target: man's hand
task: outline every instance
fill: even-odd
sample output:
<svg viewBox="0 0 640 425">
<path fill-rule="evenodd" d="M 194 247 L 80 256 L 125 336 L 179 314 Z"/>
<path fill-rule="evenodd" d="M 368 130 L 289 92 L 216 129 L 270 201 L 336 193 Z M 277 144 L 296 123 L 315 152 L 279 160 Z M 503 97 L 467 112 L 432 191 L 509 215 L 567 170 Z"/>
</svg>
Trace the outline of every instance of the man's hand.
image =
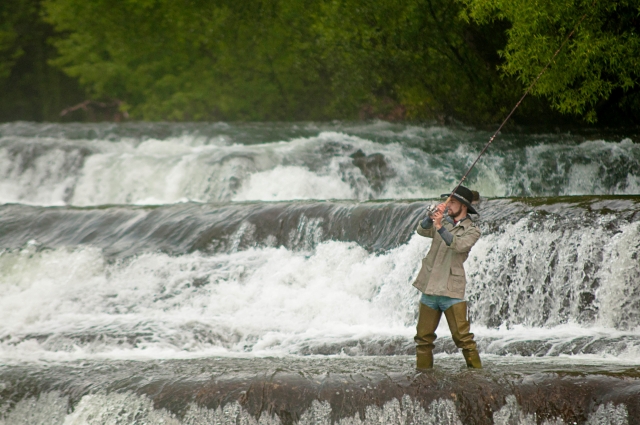
<svg viewBox="0 0 640 425">
<path fill-rule="evenodd" d="M 432 209 L 427 210 L 427 215 L 428 213 L 429 217 L 433 218 L 435 213 L 438 212 L 442 212 L 443 214 L 446 208 L 447 208 L 447 204 L 445 203 L 441 203 L 434 208 L 436 209 L 430 210 Z"/>
<path fill-rule="evenodd" d="M 432 220 L 433 219 L 436 230 L 439 230 L 442 226 L 442 221 L 446 207 L 446 203 L 442 203 L 437 206 L 435 211 L 431 216 Z"/>
</svg>

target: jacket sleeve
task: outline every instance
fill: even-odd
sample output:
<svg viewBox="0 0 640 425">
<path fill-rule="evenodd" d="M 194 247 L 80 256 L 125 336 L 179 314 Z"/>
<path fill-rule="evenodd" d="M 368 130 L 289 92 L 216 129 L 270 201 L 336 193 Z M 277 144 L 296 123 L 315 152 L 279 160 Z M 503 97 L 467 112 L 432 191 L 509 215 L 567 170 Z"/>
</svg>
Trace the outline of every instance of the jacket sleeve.
<svg viewBox="0 0 640 425">
<path fill-rule="evenodd" d="M 466 253 L 470 251 L 473 246 L 477 241 L 481 235 L 480 231 L 476 226 L 471 227 L 461 235 L 453 235 L 453 240 L 448 248 L 452 249 L 456 252 L 461 253 Z"/>
<path fill-rule="evenodd" d="M 441 228 L 437 230 L 438 234 L 440 235 L 447 246 L 451 245 L 453 241 L 453 234 L 448 231 L 443 225 Z"/>
<path fill-rule="evenodd" d="M 434 237 L 434 232 L 435 226 L 431 225 L 430 227 L 426 229 L 422 227 L 421 223 L 419 223 L 417 229 L 417 233 L 422 236 L 432 238 Z"/>
</svg>

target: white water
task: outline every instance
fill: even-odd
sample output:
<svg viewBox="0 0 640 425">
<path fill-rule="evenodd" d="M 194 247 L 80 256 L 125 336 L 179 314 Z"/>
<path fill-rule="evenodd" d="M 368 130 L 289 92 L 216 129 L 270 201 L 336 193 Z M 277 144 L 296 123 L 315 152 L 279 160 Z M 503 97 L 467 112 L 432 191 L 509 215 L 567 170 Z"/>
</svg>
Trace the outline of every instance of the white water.
<svg viewBox="0 0 640 425">
<path fill-rule="evenodd" d="M 640 324 L 637 307 L 640 300 L 640 290 L 637 284 L 640 280 L 640 271 L 638 257 L 640 250 L 640 223 L 623 224 L 617 233 L 611 237 L 602 227 L 580 227 L 573 229 L 565 222 L 553 231 L 552 219 L 545 222 L 546 228 L 542 229 L 539 222 L 525 218 L 514 224 L 505 224 L 499 233 L 483 236 L 474 247 L 467 264 L 468 274 L 476 285 L 472 285 L 467 295 L 473 302 L 474 315 L 489 326 L 501 308 L 506 311 L 501 320 L 502 325 L 520 324 L 532 326 L 553 326 L 566 322 L 578 322 L 591 323 L 614 328 L 635 330 Z M 615 216 L 600 216 L 601 226 L 613 221 Z"/>
<path fill-rule="evenodd" d="M 315 136 L 258 144 L 236 144 L 224 137 L 204 139 L 194 134 L 163 140 L 148 139 L 78 140 L 8 136 L 0 138 L 0 202 L 46 205 L 163 204 L 187 201 L 211 202 L 237 200 L 354 199 L 388 198 L 399 199 L 432 198 L 448 191 L 479 153 L 465 141 L 448 141 L 451 150 L 436 153 L 418 148 L 398 135 L 398 142 L 378 143 L 359 136 L 325 130 Z M 504 148 L 498 144 L 480 161 L 469 183 L 484 196 L 545 196 L 591 194 L 640 194 L 640 146 L 625 138 L 621 141 L 591 141 L 575 145 L 551 143 L 518 148 Z M 376 188 L 352 162 L 350 155 L 360 149 L 366 154 L 381 153 L 393 173 Z M 430 136 L 429 143 L 437 143 L 438 132 Z"/>
<path fill-rule="evenodd" d="M 430 242 L 416 235 L 406 244 L 382 254 L 371 254 L 356 244 L 329 240 L 308 251 L 291 251 L 284 248 L 260 247 L 229 254 L 207 256 L 199 253 L 177 256 L 151 252 L 109 264 L 98 249 L 84 248 L 37 251 L 35 242 L 19 251 L 6 251 L 0 257 L 0 357 L 3 361 L 90 358 L 178 358 L 214 355 L 233 356 L 295 355 L 320 353 L 357 355 L 369 353 L 388 344 L 412 345 L 418 294 L 411 284 Z M 466 267 L 469 280 L 467 297 L 471 300 L 473 328 L 485 353 L 530 355 L 518 348 L 519 344 L 537 342 L 536 355 L 554 356 L 574 353 L 614 361 L 639 362 L 640 332 L 636 306 L 640 300 L 637 254 L 640 250 L 640 223 L 627 224 L 612 238 L 603 237 L 602 230 L 536 230 L 526 218 L 505 227 L 502 233 L 484 236 L 473 249 Z M 585 307 L 580 304 L 580 294 L 588 292 L 594 297 Z M 444 319 L 438 334 L 449 337 Z M 498 313 L 506 302 L 508 313 Z M 585 280 L 585 272 L 597 274 Z M 591 288 L 595 276 L 599 286 Z"/>
<path fill-rule="evenodd" d="M 36 424 L 59 425 L 95 425 L 119 423 L 133 423 L 179 425 L 201 425 L 208 424 L 233 425 L 237 424 L 256 425 L 281 425 L 280 419 L 265 412 L 257 420 L 237 403 L 229 403 L 222 408 L 208 409 L 191 402 L 182 420 L 164 409 L 154 409 L 153 402 L 149 398 L 130 393 L 93 394 L 83 396 L 73 411 L 68 413 L 68 402 L 65 396 L 55 393 L 42 393 L 38 398 L 29 398 L 18 402 L 14 409 L 3 418 L 0 413 L 0 425 L 32 425 Z M 367 406 L 363 420 L 358 414 L 336 421 L 335 425 L 368 425 L 387 424 L 408 425 L 413 424 L 436 425 L 462 425 L 459 412 L 451 399 L 440 399 L 433 401 L 425 410 L 418 400 L 413 400 L 408 396 L 404 396 L 402 400 L 394 399 L 379 407 L 375 405 Z M 514 396 L 508 396 L 504 405 L 501 409 L 493 413 L 493 423 L 497 425 L 534 425 L 538 424 L 535 414 L 526 414 L 517 402 Z M 609 403 L 598 405 L 588 416 L 586 425 L 628 425 L 629 420 L 626 406 Z M 311 406 L 303 413 L 297 423 L 301 425 L 330 425 L 334 423 L 331 417 L 332 409 L 329 403 L 313 401 Z M 564 425 L 565 423 L 560 417 L 543 420 L 542 425 Z"/>
<path fill-rule="evenodd" d="M 425 241 L 417 241 L 383 256 L 372 256 L 355 244 L 331 242 L 320 245 L 313 253 L 293 252 L 284 249 L 266 248 L 210 257 L 195 254 L 175 257 L 158 254 L 145 254 L 126 262 L 106 265 L 98 250 L 31 252 L 4 254 L 0 259 L 4 276 L 0 301 L 1 337 L 12 336 L 2 344 L 2 356 L 78 356 L 104 353 L 108 356 L 183 356 L 231 352 L 241 354 L 247 349 L 255 353 L 288 353 L 306 344 L 319 344 L 355 337 L 385 337 L 406 333 L 404 323 L 412 311 L 409 285 L 399 291 L 394 289 L 399 279 L 407 282 L 415 267 L 416 245 Z M 83 347 L 66 337 L 78 334 L 103 335 L 101 339 Z M 28 334 L 53 335 L 43 343 L 30 340 L 21 343 L 15 339 Z M 118 344 L 128 335 L 142 335 L 136 347 L 121 348 Z M 199 279 L 209 282 L 196 288 L 192 285 Z M 408 257 L 398 265 L 393 262 L 403 257 Z"/>
<path fill-rule="evenodd" d="M 255 224 L 245 223 L 232 239 L 231 253 L 208 255 L 199 252 L 175 256 L 152 251 L 120 260 L 107 259 L 99 249 L 86 246 L 42 250 L 36 240 L 19 250 L 0 251 L 0 362 L 9 370 L 49 362 L 97 359 L 97 364 L 116 364 L 110 360 L 178 359 L 217 356 L 230 358 L 276 356 L 288 359 L 309 355 L 347 356 L 405 354 L 412 349 L 418 294 L 411 284 L 430 242 L 416 235 L 403 245 L 383 253 L 371 253 L 356 244 L 337 241 L 320 242 L 321 219 L 300 218 L 310 231 L 291 232 L 291 238 L 310 238 L 302 251 L 274 247 L 274 241 L 238 253 L 243 238 L 250 240 Z M 234 126 L 218 125 L 219 135 L 206 137 L 193 133 L 162 139 L 117 136 L 117 131 L 71 138 L 66 125 L 45 135 L 7 132 L 7 126 L 0 126 L 0 203 L 47 205 L 165 204 L 192 200 L 202 202 L 271 201 L 305 199 L 433 198 L 448 191 L 479 152 L 472 133 L 438 127 L 393 129 L 387 122 L 346 128 L 307 128 L 304 135 L 259 140 L 250 129 L 241 141 L 227 134 Z M 554 364 L 602 367 L 640 365 L 640 224 L 625 213 L 600 214 L 600 222 L 573 225 L 564 217 L 526 217 L 483 236 L 474 248 L 466 266 L 473 327 L 485 364 Z M 469 185 L 486 196 L 527 195 L 640 194 L 640 147 L 627 139 L 565 143 L 542 136 L 536 141 L 518 145 L 496 143 L 478 165 Z M 280 418 L 264 414 L 257 420 L 235 403 L 213 411 L 192 403 L 182 419 L 154 406 L 150 399 L 129 393 L 86 393 L 71 409 L 67 395 L 42 392 L 39 396 L 0 406 L 0 424 L 83 424 L 92 423 L 243 424 L 279 425 Z M 340 425 L 392 423 L 460 424 L 460 414 L 451 400 L 439 399 L 426 408 L 407 397 L 378 406 L 368 406 L 365 417 L 342 418 Z M 353 163 L 350 155 L 360 149 L 366 154 L 381 153 L 393 173 L 377 187 Z M 493 416 L 493 423 L 531 425 L 539 422 L 511 397 Z M 629 423 L 625 405 L 594 405 L 586 423 L 620 425 Z M 438 331 L 436 363 L 464 364 L 443 320 Z M 301 424 L 330 424 L 331 407 L 315 401 L 300 420 Z M 0 381 L 0 391 L 18 388 L 19 383 Z M 412 369 L 412 356 L 398 358 Z M 549 418 L 543 424 L 563 424 L 559 418 Z M 624 224 L 613 222 L 625 214 Z"/>
</svg>

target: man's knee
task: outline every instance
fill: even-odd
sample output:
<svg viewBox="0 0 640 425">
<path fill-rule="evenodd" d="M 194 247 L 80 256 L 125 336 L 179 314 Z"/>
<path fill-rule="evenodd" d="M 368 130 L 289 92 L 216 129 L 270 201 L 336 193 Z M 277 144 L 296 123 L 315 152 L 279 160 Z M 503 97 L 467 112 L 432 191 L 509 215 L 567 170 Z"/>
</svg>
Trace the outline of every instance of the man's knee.
<svg viewBox="0 0 640 425">
<path fill-rule="evenodd" d="M 442 311 L 436 310 L 421 303 L 420 306 L 418 321 L 416 327 L 418 337 L 419 336 L 424 336 L 434 334 L 435 330 L 436 330 L 442 315 Z"/>
<path fill-rule="evenodd" d="M 470 323 L 467 314 L 467 302 L 461 302 L 453 305 L 446 310 L 445 314 L 454 342 L 458 348 L 469 349 L 473 349 L 476 345 L 473 339 L 474 335 L 470 331 Z"/>
</svg>

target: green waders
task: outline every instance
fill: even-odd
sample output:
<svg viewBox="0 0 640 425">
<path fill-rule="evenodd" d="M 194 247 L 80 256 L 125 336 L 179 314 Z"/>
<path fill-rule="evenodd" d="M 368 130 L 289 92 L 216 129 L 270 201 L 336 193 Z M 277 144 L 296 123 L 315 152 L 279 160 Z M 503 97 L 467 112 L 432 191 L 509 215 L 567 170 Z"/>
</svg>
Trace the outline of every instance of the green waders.
<svg viewBox="0 0 640 425">
<path fill-rule="evenodd" d="M 467 317 L 467 302 L 459 302 L 447 309 L 444 313 L 452 335 L 453 340 L 457 347 L 461 348 L 468 368 L 482 368 L 482 366 L 476 343 L 473 338 L 474 336 L 470 331 L 470 324 Z M 416 343 L 416 369 L 429 369 L 433 367 L 433 356 L 432 351 L 434 347 L 434 342 L 437 336 L 435 333 L 442 314 L 439 310 L 434 310 L 420 302 L 420 310 L 417 328 L 417 333 L 414 339 Z"/>
<path fill-rule="evenodd" d="M 417 325 L 417 333 L 414 339 L 416 346 L 416 351 L 417 369 L 429 369 L 433 367 L 433 355 L 432 351 L 434 347 L 433 343 L 437 337 L 435 333 L 442 314 L 440 310 L 435 310 L 421 303 L 420 304 L 419 318 Z"/>
</svg>

